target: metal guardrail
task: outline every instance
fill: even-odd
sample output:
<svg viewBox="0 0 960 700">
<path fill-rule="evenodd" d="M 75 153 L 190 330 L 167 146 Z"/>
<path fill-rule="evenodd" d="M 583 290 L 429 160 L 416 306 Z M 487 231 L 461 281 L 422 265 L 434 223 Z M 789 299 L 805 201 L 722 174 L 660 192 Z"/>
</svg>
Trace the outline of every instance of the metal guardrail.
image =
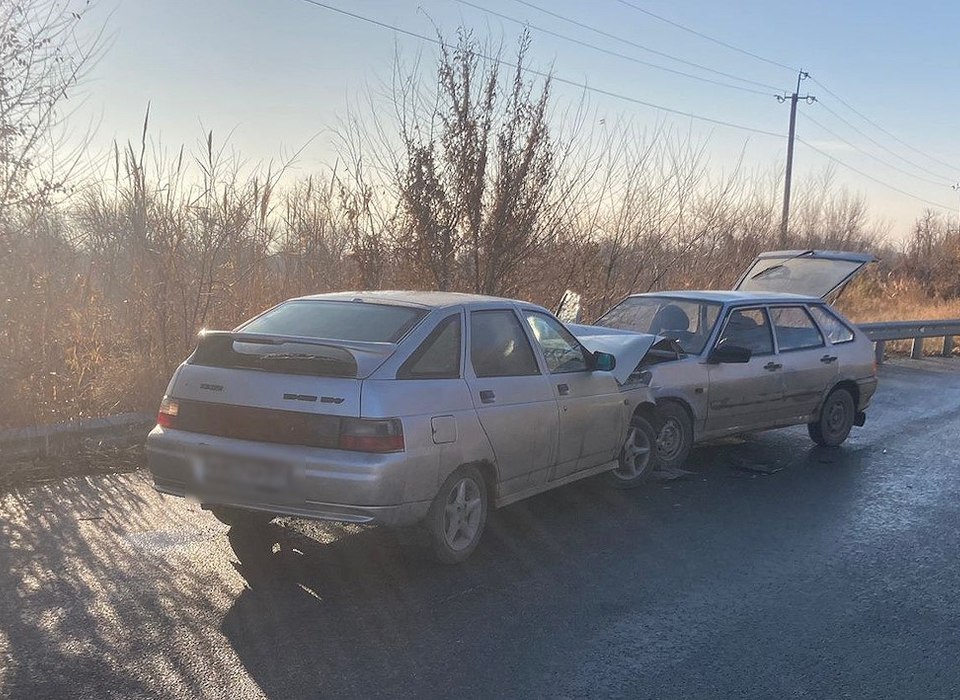
<svg viewBox="0 0 960 700">
<path fill-rule="evenodd" d="M 859 324 L 859 327 L 875 345 L 875 356 L 877 364 L 882 364 L 885 352 L 885 342 L 893 340 L 912 340 L 911 357 L 915 359 L 922 357 L 923 353 L 923 339 L 943 337 L 942 354 L 947 357 L 952 353 L 954 345 L 954 338 L 960 335 L 960 319 L 946 319 L 948 320 L 876 322 Z"/>
</svg>

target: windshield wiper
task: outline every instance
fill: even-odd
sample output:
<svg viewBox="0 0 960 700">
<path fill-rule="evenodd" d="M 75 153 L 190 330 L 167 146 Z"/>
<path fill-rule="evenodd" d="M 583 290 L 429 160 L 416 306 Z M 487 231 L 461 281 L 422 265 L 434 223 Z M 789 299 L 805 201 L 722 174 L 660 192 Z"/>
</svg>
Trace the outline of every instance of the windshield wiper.
<svg viewBox="0 0 960 700">
<path fill-rule="evenodd" d="M 765 275 L 770 272 L 785 267 L 785 264 L 777 264 L 779 265 L 772 266 L 764 269 L 752 276 L 750 279 L 756 279 L 760 277 Z"/>
</svg>

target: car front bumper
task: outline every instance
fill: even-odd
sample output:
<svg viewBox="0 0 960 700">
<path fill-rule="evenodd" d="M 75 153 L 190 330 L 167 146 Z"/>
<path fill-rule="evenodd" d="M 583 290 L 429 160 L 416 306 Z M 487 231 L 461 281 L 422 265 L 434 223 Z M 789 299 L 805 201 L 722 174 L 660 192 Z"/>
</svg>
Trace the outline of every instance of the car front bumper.
<svg viewBox="0 0 960 700">
<path fill-rule="evenodd" d="M 436 489 L 437 468 L 430 455 L 412 455 L 408 452 L 376 454 L 247 441 L 157 427 L 147 436 L 146 457 L 157 491 L 169 495 L 193 498 L 206 504 L 231 506 L 269 512 L 277 515 L 346 522 L 401 526 L 416 523 L 426 516 Z M 212 463 L 218 466 L 216 478 L 210 476 Z"/>
</svg>

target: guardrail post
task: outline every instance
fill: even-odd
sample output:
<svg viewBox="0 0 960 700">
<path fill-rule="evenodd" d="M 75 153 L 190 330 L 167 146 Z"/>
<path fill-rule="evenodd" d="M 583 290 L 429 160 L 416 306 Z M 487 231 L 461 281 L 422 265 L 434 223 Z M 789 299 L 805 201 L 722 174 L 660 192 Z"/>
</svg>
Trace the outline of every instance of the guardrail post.
<svg viewBox="0 0 960 700">
<path fill-rule="evenodd" d="M 875 361 L 877 365 L 883 364 L 885 357 L 885 341 L 880 340 L 875 342 Z"/>
<path fill-rule="evenodd" d="M 954 337 L 951 335 L 946 335 L 943 340 L 942 355 L 945 356 L 951 356 L 953 349 Z"/>
<path fill-rule="evenodd" d="M 913 339 L 911 354 L 911 359 L 919 359 L 923 357 L 923 337 L 917 337 Z"/>
</svg>

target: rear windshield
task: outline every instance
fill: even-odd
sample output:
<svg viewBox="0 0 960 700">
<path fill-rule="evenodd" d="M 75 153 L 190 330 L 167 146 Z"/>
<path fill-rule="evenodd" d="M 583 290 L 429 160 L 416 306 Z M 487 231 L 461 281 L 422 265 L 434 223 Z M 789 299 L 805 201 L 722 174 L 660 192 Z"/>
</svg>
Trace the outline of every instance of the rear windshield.
<svg viewBox="0 0 960 700">
<path fill-rule="evenodd" d="M 241 332 L 367 342 L 397 342 L 425 316 L 425 310 L 410 307 L 349 301 L 307 300 L 293 300 L 268 311 L 241 327 Z"/>
<path fill-rule="evenodd" d="M 865 264 L 861 261 L 857 261 L 804 257 L 793 258 L 766 258 L 757 260 L 736 288 L 742 291 L 769 292 L 783 292 L 816 297 L 825 297 Z"/>
</svg>

